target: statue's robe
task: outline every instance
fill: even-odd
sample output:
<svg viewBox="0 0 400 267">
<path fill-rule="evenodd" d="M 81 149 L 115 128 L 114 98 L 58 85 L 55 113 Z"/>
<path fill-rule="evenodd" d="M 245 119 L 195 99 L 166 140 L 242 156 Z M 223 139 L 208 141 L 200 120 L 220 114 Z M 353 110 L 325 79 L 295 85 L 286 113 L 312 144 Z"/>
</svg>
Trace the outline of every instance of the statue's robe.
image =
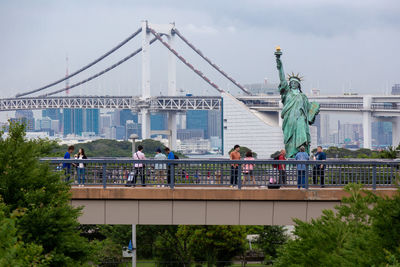
<svg viewBox="0 0 400 267">
<path fill-rule="evenodd" d="M 320 107 L 318 103 L 314 102 L 309 103 L 307 96 L 298 90 L 291 89 L 286 81 L 279 85 L 279 88 L 283 105 L 281 116 L 283 120 L 282 131 L 283 129 L 285 147 L 288 157 L 293 158 L 299 150 L 300 146 L 305 146 L 307 154 L 310 154 L 310 147 L 311 139 L 309 127 L 314 121 Z"/>
</svg>

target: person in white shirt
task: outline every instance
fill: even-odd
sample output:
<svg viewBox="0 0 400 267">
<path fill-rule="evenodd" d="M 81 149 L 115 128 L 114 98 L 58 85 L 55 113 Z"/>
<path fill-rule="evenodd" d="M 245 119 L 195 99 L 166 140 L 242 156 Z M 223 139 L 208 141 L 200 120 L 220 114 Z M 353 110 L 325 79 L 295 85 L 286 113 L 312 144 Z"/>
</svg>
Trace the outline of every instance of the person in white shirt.
<svg viewBox="0 0 400 267">
<path fill-rule="evenodd" d="M 157 187 L 163 186 L 164 182 L 166 166 L 166 164 L 156 163 L 154 166 L 155 170 L 155 174 L 157 179 L 157 183 L 158 183 Z M 166 155 L 162 153 L 161 149 L 159 147 L 156 151 L 156 154 L 154 158 L 156 160 L 166 160 Z"/>
<path fill-rule="evenodd" d="M 77 164 L 77 169 L 78 181 L 79 187 L 83 187 L 85 182 L 85 164 L 81 162 Z M 80 148 L 78 153 L 75 158 L 78 159 L 87 159 L 83 148 Z"/>
<path fill-rule="evenodd" d="M 145 165 L 142 163 L 135 163 L 134 167 L 135 171 L 134 176 L 132 181 L 131 181 L 133 186 L 137 185 L 136 184 L 138 174 L 141 178 L 142 186 L 146 186 L 145 175 Z M 143 146 L 141 145 L 138 146 L 138 151 L 134 153 L 133 158 L 135 160 L 144 160 L 146 159 L 145 154 L 141 151 L 143 151 Z"/>
</svg>

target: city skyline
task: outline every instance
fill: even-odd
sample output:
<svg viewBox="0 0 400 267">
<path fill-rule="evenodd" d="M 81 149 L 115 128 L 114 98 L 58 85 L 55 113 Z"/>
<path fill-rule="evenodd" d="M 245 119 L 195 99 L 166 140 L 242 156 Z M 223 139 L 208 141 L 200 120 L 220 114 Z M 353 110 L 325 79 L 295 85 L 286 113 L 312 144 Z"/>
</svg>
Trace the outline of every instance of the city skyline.
<svg viewBox="0 0 400 267">
<path fill-rule="evenodd" d="M 69 70 L 75 70 L 102 53 L 136 30 L 144 19 L 157 23 L 176 22 L 176 26 L 216 62 L 241 83 L 252 83 L 261 81 L 265 78 L 271 82 L 277 82 L 278 78 L 275 71 L 273 53 L 275 45 L 281 45 L 284 52 L 283 60 L 288 67 L 287 71 L 297 71 L 305 75 L 304 89 L 318 88 L 323 93 L 340 93 L 350 91 L 361 93 L 381 93 L 390 91 L 390 86 L 398 81 L 399 55 L 398 48 L 400 26 L 396 19 L 400 6 L 397 1 L 385 1 L 377 3 L 373 1 L 357 1 L 350 3 L 343 1 L 326 1 L 322 4 L 316 1 L 305 1 L 293 3 L 286 1 L 264 3 L 256 0 L 251 3 L 221 1 L 217 4 L 213 3 L 216 11 L 210 12 L 199 4 L 173 1 L 168 5 L 162 1 L 137 2 L 117 1 L 98 1 L 95 9 L 91 9 L 90 1 L 83 1 L 78 5 L 71 1 L 46 2 L 41 3 L 26 1 L 24 5 L 4 0 L 0 5 L 2 25 L 0 32 L 5 38 L 0 47 L 2 63 L 8 66 L 0 79 L 0 97 L 9 97 L 10 88 L 15 93 L 38 87 L 65 74 L 65 57 L 69 56 Z M 70 94 L 140 94 L 140 59 L 135 59 L 121 68 L 80 88 L 72 89 Z M 154 75 L 154 73 L 165 73 L 167 51 L 158 44 L 152 47 L 152 94 L 157 95 L 166 91 L 166 75 Z M 214 90 L 179 63 L 177 82 L 178 88 L 193 93 L 215 94 Z M 234 93 L 240 92 L 231 84 L 217 75 L 196 57 L 189 53 L 189 59 L 223 88 Z M 107 66 L 139 45 L 137 41 L 103 63 Z M 280 19 L 280 14 L 292 14 L 292 20 Z M 351 15 L 353 10 L 363 10 L 356 16 Z M 30 39 L 30 46 L 22 45 Z M 177 49 L 182 49 L 182 44 L 177 44 Z M 104 20 L 104 15 L 112 20 Z M 87 77 L 83 75 L 76 79 Z M 189 52 L 183 49 L 182 53 Z"/>
</svg>

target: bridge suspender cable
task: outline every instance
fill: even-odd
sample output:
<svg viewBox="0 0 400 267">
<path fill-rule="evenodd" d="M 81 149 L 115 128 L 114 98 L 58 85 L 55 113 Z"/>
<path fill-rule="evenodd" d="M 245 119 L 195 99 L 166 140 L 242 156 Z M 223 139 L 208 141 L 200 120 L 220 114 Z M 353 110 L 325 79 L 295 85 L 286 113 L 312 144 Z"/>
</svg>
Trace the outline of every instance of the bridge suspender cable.
<svg viewBox="0 0 400 267">
<path fill-rule="evenodd" d="M 139 34 L 142 30 L 142 28 L 139 28 L 139 29 L 112 49 L 94 61 L 85 66 L 78 70 L 63 78 L 49 84 L 40 88 L 16 95 L 16 97 L 20 97 L 32 94 L 43 90 L 53 86 L 62 82 L 78 74 L 96 64 L 117 50 Z"/>
<path fill-rule="evenodd" d="M 49 96 L 68 90 L 83 84 L 92 80 L 98 77 L 111 70 L 125 62 L 136 55 L 142 51 L 142 48 L 140 48 L 135 51 L 121 60 L 107 68 L 100 72 L 99 72 L 92 76 L 88 78 L 77 83 L 73 84 L 68 87 L 61 89 L 42 95 L 38 96 L 41 97 L 45 97 Z M 153 38 L 150 42 L 150 44 L 155 43 L 153 42 L 157 41 L 157 38 Z"/>
<path fill-rule="evenodd" d="M 211 82 L 211 80 L 206 77 L 203 73 L 195 68 L 189 63 L 172 48 L 171 47 L 168 43 L 166 43 L 158 33 L 154 30 L 150 28 L 148 28 L 153 35 L 171 52 L 187 66 L 192 70 L 205 81 L 219 92 L 223 94 L 224 90 L 220 89 L 215 83 Z"/>
<path fill-rule="evenodd" d="M 178 29 L 175 28 L 174 31 L 180 38 L 182 40 L 200 56 L 215 69 L 226 78 L 229 80 L 244 92 L 250 95 L 251 93 L 245 88 L 226 73 L 209 59 L 198 49 L 192 44 L 180 33 Z"/>
</svg>

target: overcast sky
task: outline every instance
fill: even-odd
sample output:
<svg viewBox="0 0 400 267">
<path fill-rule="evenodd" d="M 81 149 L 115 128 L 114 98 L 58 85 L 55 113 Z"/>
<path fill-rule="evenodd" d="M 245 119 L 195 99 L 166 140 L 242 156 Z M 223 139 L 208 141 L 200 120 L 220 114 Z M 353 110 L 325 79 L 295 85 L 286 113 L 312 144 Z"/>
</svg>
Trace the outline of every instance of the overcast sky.
<svg viewBox="0 0 400 267">
<path fill-rule="evenodd" d="M 367 94 L 388 92 L 394 83 L 400 83 L 400 0 L 378 0 L 326 0 L 235 1 L 229 0 L 173 1 L 153 1 L 83 0 L 79 1 L 63 0 L 54 1 L 36 0 L 1 0 L 0 5 L 0 67 L 0 97 L 12 97 L 17 93 L 36 88 L 64 76 L 66 69 L 65 59 L 68 54 L 70 73 L 104 53 L 139 28 L 142 19 L 158 24 L 175 22 L 178 29 L 226 72 L 243 84 L 261 82 L 266 78 L 271 82 L 279 81 L 274 56 L 275 45 L 280 45 L 283 52 L 282 61 L 287 72 L 300 72 L 305 78 L 303 86 L 307 92 L 312 88 L 319 88 L 322 94 L 339 94 L 349 91 Z M 116 69 L 80 88 L 72 89 L 71 94 L 96 94 L 139 95 L 141 83 L 140 55 Z M 156 42 L 151 48 L 152 80 L 152 93 L 156 95 L 164 92 L 167 85 L 167 50 Z M 179 88 L 197 95 L 215 94 L 213 90 L 182 64 L 178 63 L 177 83 Z M 223 89 L 236 93 L 240 91 L 209 67 L 197 56 L 178 41 L 177 50 Z M 120 51 L 89 71 L 71 80 L 71 84 L 109 66 L 140 46 L 141 38 L 137 38 Z"/>
</svg>

